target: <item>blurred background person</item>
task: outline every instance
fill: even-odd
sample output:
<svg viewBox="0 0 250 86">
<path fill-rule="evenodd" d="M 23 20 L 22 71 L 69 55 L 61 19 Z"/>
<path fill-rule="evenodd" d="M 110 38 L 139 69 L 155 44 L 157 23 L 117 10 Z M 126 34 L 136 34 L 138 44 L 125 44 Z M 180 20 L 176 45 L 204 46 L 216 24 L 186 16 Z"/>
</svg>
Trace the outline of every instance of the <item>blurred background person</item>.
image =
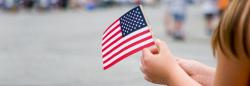
<svg viewBox="0 0 250 86">
<path fill-rule="evenodd" d="M 202 7 L 205 20 L 206 24 L 205 30 L 207 35 L 209 35 L 209 37 L 212 33 L 214 29 L 213 24 L 213 22 L 217 14 L 218 10 L 216 4 L 216 0 L 203 0 L 203 4 Z"/>
<path fill-rule="evenodd" d="M 51 0 L 51 5 L 50 3 L 51 8 L 55 8 L 54 9 L 58 7 L 58 0 Z"/>
<path fill-rule="evenodd" d="M 59 0 L 58 3 L 59 8 L 64 9 L 66 9 L 68 6 L 69 0 Z"/>
<path fill-rule="evenodd" d="M 157 4 L 161 1 L 159 0 L 145 0 L 145 3 L 148 5 L 153 6 L 157 6 Z"/>
<path fill-rule="evenodd" d="M 168 13 L 172 16 L 173 24 L 174 24 L 172 28 L 168 28 L 172 30 L 167 30 L 172 32 L 168 32 L 170 35 L 171 36 L 176 40 L 184 40 L 185 38 L 185 34 L 183 29 L 183 25 L 185 21 L 186 17 L 187 5 L 188 4 L 187 0 L 166 0 L 165 3 L 167 3 L 167 8 L 169 8 L 169 12 L 166 13 Z M 169 22 L 168 22 L 168 24 L 172 24 Z M 168 18 L 170 17 L 165 17 Z M 166 16 L 168 16 L 167 14 Z M 166 20 L 168 21 L 170 20 Z"/>
<path fill-rule="evenodd" d="M 29 10 L 30 10 L 34 7 L 35 3 L 35 1 L 33 0 L 23 0 L 22 5 L 23 3 L 23 7 Z"/>
<path fill-rule="evenodd" d="M 0 0 L 0 9 L 3 7 L 4 1 L 5 0 Z"/>
<path fill-rule="evenodd" d="M 81 8 L 83 6 L 83 2 L 85 1 L 81 0 L 70 0 L 70 8 L 75 9 Z"/>
<path fill-rule="evenodd" d="M 85 8 L 89 11 L 93 10 L 96 6 L 95 1 L 96 0 L 86 0 Z"/>
<path fill-rule="evenodd" d="M 122 5 L 130 1 L 126 0 L 115 0 L 117 1 L 111 0 L 103 0 L 99 1 L 101 0 L 97 0 L 94 2 L 98 5 L 97 6 L 102 8 L 105 7 L 110 7 L 116 5 L 114 4 Z"/>
<path fill-rule="evenodd" d="M 52 4 L 52 0 L 38 0 L 36 1 L 38 6 L 39 10 L 49 10 L 51 8 Z"/>
<path fill-rule="evenodd" d="M 19 3 L 18 4 L 19 0 L 4 0 L 2 1 L 3 3 L 3 8 L 7 11 L 17 11 Z"/>
<path fill-rule="evenodd" d="M 138 5 L 143 3 L 142 2 L 141 0 L 140 0 L 134 0 L 134 3 Z"/>
</svg>

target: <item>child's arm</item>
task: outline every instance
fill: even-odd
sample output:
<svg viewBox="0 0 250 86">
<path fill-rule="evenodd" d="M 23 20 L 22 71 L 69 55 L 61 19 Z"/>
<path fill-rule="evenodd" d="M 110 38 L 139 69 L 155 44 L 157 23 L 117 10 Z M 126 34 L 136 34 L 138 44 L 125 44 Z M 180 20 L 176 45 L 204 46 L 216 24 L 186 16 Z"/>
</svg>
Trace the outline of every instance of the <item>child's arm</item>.
<svg viewBox="0 0 250 86">
<path fill-rule="evenodd" d="M 141 69 L 142 71 L 145 75 L 145 79 L 151 82 L 158 84 L 164 84 L 170 86 L 199 86 L 201 85 L 190 77 L 188 75 L 177 63 L 174 57 L 168 49 L 166 44 L 159 40 L 157 40 L 156 42 L 156 46 L 160 49 L 155 48 L 150 50 L 148 49 L 144 49 L 143 51 L 143 55 L 141 59 L 142 66 Z"/>
<path fill-rule="evenodd" d="M 199 62 L 194 60 L 189 60 L 180 58 L 176 58 L 178 59 L 176 60 L 180 67 L 193 79 L 198 82 L 203 86 L 212 86 L 213 84 L 213 82 L 215 74 L 215 69 Z"/>
</svg>

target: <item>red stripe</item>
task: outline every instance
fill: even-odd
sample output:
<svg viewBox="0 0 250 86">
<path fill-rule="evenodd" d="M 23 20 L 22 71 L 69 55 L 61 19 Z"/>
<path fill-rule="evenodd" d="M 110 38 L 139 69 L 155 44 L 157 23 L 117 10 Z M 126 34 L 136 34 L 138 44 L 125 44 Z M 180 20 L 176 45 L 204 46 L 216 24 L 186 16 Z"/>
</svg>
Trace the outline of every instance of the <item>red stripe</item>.
<svg viewBox="0 0 250 86">
<path fill-rule="evenodd" d="M 111 33 L 119 27 L 121 26 L 119 25 L 118 25 L 113 28 L 112 29 L 112 30 L 107 33 L 102 39 L 103 40 Z"/>
<path fill-rule="evenodd" d="M 112 45 L 124 37 L 121 36 L 115 40 L 108 45 L 103 49 L 102 48 L 102 52 L 106 50 L 108 47 Z"/>
<path fill-rule="evenodd" d="M 109 41 L 110 41 L 110 39 L 114 38 L 116 35 L 121 34 L 121 30 L 118 31 L 110 37 L 108 39 L 102 43 L 102 47 L 103 46 Z"/>
<path fill-rule="evenodd" d="M 151 37 L 153 36 L 150 36 L 146 37 L 131 44 L 125 47 L 119 51 L 114 54 L 110 57 L 104 61 L 102 62 L 104 63 L 108 62 L 110 60 L 121 53 L 122 52 L 136 45 L 140 44 L 140 43 L 153 38 Z"/>
<path fill-rule="evenodd" d="M 144 31 L 129 38 L 130 39 L 125 40 L 126 42 L 138 37 L 139 36 L 147 33 L 151 31 L 149 30 L 145 30 L 147 31 Z M 115 43 L 116 42 L 113 42 L 111 43 L 102 50 L 102 53 L 104 51 L 109 47 Z M 123 41 L 121 44 L 120 42 L 120 47 L 122 43 L 123 45 L 124 43 Z M 117 39 L 117 41 L 118 41 L 118 40 Z"/>
<path fill-rule="evenodd" d="M 147 47 L 149 47 L 155 44 L 156 43 L 153 42 L 149 43 L 134 50 L 129 52 L 126 54 L 117 59 L 108 65 L 103 68 L 105 70 L 106 70 L 117 63 L 129 56 Z"/>
<path fill-rule="evenodd" d="M 114 22 L 105 30 L 103 34 L 107 32 L 106 31 L 110 29 L 110 27 L 112 27 L 115 23 L 119 21 L 119 19 L 116 19 L 118 20 L 114 20 L 116 21 Z"/>
<path fill-rule="evenodd" d="M 106 56 L 119 47 L 127 42 L 140 36 L 150 32 L 150 30 L 145 30 L 147 31 L 144 31 L 129 38 L 125 40 L 110 50 L 105 54 L 102 56 L 105 57 Z M 101 51 L 103 52 L 104 51 L 109 47 L 115 43 L 112 43 L 110 44 Z"/>
</svg>

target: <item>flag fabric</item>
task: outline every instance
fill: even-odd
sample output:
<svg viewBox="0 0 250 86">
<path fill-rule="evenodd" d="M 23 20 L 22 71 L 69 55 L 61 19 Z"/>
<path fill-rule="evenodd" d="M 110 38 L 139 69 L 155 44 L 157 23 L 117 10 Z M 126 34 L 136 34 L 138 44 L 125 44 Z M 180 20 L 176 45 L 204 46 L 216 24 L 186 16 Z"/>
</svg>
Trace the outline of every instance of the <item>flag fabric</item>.
<svg viewBox="0 0 250 86">
<path fill-rule="evenodd" d="M 102 39 L 102 51 L 103 69 L 105 70 L 109 68 L 115 64 L 119 62 L 125 58 L 143 49 L 144 48 L 154 45 L 154 41 L 150 31 L 150 29 L 143 14 L 141 6 L 137 6 L 126 13 L 114 22 L 107 28 L 103 34 Z"/>
</svg>

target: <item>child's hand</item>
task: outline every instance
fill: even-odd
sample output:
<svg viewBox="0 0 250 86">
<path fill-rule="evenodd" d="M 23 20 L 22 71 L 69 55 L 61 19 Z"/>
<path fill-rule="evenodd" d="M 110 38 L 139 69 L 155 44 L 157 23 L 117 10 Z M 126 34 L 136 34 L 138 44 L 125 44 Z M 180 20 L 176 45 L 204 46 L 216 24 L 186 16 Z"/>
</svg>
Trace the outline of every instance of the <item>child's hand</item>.
<svg viewBox="0 0 250 86">
<path fill-rule="evenodd" d="M 214 77 L 214 71 L 215 71 L 214 69 L 203 64 L 197 61 L 192 60 L 188 60 L 179 58 L 178 57 L 177 62 L 184 71 L 191 77 L 196 81 L 200 83 L 201 84 L 203 85 L 201 86 L 212 86 L 212 82 Z"/>
<path fill-rule="evenodd" d="M 142 67 L 141 65 L 141 70 L 145 75 L 145 79 L 153 83 L 160 84 L 167 84 L 168 79 L 169 81 L 168 76 L 172 73 L 178 71 L 177 69 L 179 65 L 177 63 L 174 57 L 169 50 L 166 44 L 166 43 L 163 42 L 159 40 L 157 40 L 156 42 L 156 46 L 159 48 L 145 49 L 144 49 L 142 54 L 141 61 Z"/>
</svg>

